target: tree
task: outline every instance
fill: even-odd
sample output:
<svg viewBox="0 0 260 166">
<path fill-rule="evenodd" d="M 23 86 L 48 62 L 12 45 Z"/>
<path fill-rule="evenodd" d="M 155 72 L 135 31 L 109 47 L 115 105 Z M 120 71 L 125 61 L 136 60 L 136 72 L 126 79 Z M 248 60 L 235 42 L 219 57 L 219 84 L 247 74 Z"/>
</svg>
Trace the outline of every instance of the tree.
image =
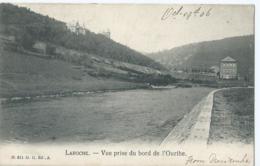
<svg viewBox="0 0 260 166">
<path fill-rule="evenodd" d="M 28 32 L 27 30 L 21 30 L 23 31 L 19 32 L 18 33 L 16 36 L 16 40 L 18 43 L 20 45 L 26 49 L 31 49 L 33 45 L 35 42 L 35 40 L 33 36 L 29 33 Z"/>
</svg>

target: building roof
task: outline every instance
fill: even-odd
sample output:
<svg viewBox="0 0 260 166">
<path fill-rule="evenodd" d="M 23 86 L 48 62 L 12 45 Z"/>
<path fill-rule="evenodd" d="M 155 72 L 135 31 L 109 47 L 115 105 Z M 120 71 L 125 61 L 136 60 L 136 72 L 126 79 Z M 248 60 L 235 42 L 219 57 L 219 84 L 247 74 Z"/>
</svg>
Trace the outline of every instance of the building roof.
<svg viewBox="0 0 260 166">
<path fill-rule="evenodd" d="M 237 61 L 229 56 L 228 56 L 226 57 L 220 61 L 224 62 L 235 62 Z"/>
<path fill-rule="evenodd" d="M 214 65 L 216 66 L 211 66 L 210 69 L 219 69 L 219 66 L 218 66 Z"/>
</svg>

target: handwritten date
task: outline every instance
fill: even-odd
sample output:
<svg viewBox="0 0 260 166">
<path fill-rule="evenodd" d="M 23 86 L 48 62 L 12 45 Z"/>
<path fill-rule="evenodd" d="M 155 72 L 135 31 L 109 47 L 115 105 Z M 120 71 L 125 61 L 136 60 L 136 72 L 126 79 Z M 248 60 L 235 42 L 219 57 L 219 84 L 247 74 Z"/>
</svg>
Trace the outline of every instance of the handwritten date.
<svg viewBox="0 0 260 166">
<path fill-rule="evenodd" d="M 201 6 L 192 10 L 184 10 L 186 9 L 182 6 L 178 8 L 173 8 L 171 7 L 166 9 L 163 13 L 161 17 L 161 19 L 162 21 L 179 18 L 183 18 L 187 20 L 188 20 L 193 17 L 195 18 L 196 17 L 202 18 L 203 17 L 208 17 L 210 16 L 212 12 L 212 8 L 210 8 L 206 9 L 201 7 Z"/>
</svg>

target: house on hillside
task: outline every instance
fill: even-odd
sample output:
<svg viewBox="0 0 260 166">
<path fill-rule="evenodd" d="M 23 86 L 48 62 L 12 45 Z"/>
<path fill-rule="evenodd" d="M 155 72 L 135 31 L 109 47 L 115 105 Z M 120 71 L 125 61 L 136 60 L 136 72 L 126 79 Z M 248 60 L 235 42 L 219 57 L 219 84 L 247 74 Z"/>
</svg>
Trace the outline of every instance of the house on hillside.
<svg viewBox="0 0 260 166">
<path fill-rule="evenodd" d="M 18 46 L 18 43 L 17 45 L 15 36 L 0 34 L 0 50 L 17 50 Z"/>
<path fill-rule="evenodd" d="M 0 34 L 0 40 L 6 43 L 14 43 L 15 41 L 15 37 L 14 36 L 10 36 L 9 34 L 9 36 Z"/>
<path fill-rule="evenodd" d="M 220 61 L 220 79 L 236 79 L 238 78 L 237 67 L 237 61 L 229 56 L 226 57 Z"/>
<path fill-rule="evenodd" d="M 35 51 L 44 55 L 46 55 L 47 45 L 46 43 L 38 41 L 36 41 L 33 46 L 33 48 Z"/>
</svg>

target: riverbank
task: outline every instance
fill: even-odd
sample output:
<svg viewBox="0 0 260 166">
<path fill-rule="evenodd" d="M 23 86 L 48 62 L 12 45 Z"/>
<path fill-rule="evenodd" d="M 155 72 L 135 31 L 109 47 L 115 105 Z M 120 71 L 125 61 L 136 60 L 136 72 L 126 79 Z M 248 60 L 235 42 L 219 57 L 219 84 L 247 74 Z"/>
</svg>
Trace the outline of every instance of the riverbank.
<svg viewBox="0 0 260 166">
<path fill-rule="evenodd" d="M 8 89 L 2 90 L 1 89 L 1 93 L 0 98 L 3 100 L 9 100 L 13 101 L 18 100 L 23 100 L 35 98 L 44 98 L 48 97 L 52 98 L 55 97 L 76 96 L 90 93 L 94 93 L 112 91 L 119 91 L 135 89 L 146 89 L 150 87 L 148 85 L 128 82 L 121 81 L 117 80 L 105 79 L 101 79 L 93 82 L 79 82 L 75 84 L 72 85 L 64 83 L 62 85 L 60 84 L 56 86 L 38 87 L 40 88 L 34 87 L 29 87 L 17 88 L 17 90 L 12 90 Z M 2 85 L 2 89 L 5 87 L 3 86 Z"/>
<path fill-rule="evenodd" d="M 213 94 L 218 90 L 213 90 L 197 104 L 195 105 L 189 113 L 185 115 L 183 119 L 175 126 L 173 128 L 169 134 L 163 140 L 160 145 L 165 146 L 170 145 L 174 145 L 186 143 L 195 143 L 193 142 L 199 143 L 206 146 L 208 137 L 210 122 L 211 113 L 213 102 Z"/>
<path fill-rule="evenodd" d="M 57 92 L 53 91 L 45 94 L 41 93 L 37 94 L 37 93 L 30 94 L 27 96 L 22 95 L 20 96 L 16 96 L 4 98 L 0 98 L 0 103 L 4 104 L 9 103 L 21 102 L 28 101 L 35 101 L 45 99 L 50 99 L 62 97 L 76 97 L 91 94 L 97 93 L 114 92 L 130 90 L 141 89 L 146 89 L 150 88 L 149 86 L 145 85 L 142 85 L 138 86 L 129 86 L 113 87 L 109 88 L 109 87 L 104 88 L 96 87 L 89 90 L 81 91 L 61 91 Z M 122 85 L 121 83 L 120 85 Z"/>
<path fill-rule="evenodd" d="M 214 98 L 214 104 L 212 112 L 211 124 L 210 129 L 209 144 L 213 144 L 217 142 L 222 143 L 235 143 L 237 142 L 242 143 L 249 144 L 254 142 L 254 88 L 233 88 L 229 89 L 225 89 L 215 93 Z"/>
</svg>

